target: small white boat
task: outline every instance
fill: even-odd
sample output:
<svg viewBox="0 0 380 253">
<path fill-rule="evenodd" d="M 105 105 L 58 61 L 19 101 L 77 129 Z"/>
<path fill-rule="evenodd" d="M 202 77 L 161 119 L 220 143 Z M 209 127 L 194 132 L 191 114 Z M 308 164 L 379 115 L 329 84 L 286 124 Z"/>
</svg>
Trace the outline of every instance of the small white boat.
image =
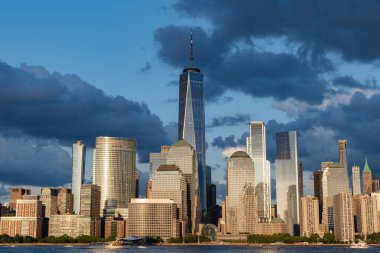
<svg viewBox="0 0 380 253">
<path fill-rule="evenodd" d="M 352 248 L 363 249 L 367 248 L 371 248 L 371 246 L 364 242 L 357 242 L 359 243 L 354 243 L 349 247 Z"/>
</svg>

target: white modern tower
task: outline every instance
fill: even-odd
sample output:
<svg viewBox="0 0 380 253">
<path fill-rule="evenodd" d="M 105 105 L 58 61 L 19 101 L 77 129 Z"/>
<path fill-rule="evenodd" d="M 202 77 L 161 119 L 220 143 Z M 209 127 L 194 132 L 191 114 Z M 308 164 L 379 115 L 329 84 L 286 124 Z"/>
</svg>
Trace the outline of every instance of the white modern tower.
<svg viewBox="0 0 380 253">
<path fill-rule="evenodd" d="M 282 132 L 276 133 L 276 158 L 275 162 L 276 168 L 276 189 L 277 211 L 278 217 L 284 220 L 287 225 L 288 231 L 291 235 L 296 235 L 300 232 L 298 228 L 299 222 L 299 198 L 300 200 L 299 191 L 299 183 L 298 154 L 297 131 L 290 131 L 288 132 Z"/>
<path fill-rule="evenodd" d="M 271 199 L 270 170 L 270 163 L 266 159 L 266 136 L 265 125 L 263 121 L 251 121 L 250 124 L 250 135 L 247 139 L 247 152 L 252 159 L 254 163 L 255 177 L 255 192 L 257 196 L 258 202 L 258 216 L 261 221 L 264 222 L 270 221 L 271 217 Z"/>
<path fill-rule="evenodd" d="M 80 210 L 80 203 L 81 187 L 84 182 L 85 165 L 86 155 L 86 146 L 80 141 L 78 141 L 73 144 L 72 149 L 72 183 L 71 187 L 74 198 L 73 211 L 74 209 L 75 214 L 79 214 Z"/>
</svg>

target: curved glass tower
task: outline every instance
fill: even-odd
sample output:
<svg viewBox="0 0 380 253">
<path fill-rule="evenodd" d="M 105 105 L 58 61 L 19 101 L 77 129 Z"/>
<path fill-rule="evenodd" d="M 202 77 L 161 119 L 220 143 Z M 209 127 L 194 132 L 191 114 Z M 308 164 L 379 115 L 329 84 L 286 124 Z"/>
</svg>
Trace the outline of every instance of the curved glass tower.
<svg viewBox="0 0 380 253">
<path fill-rule="evenodd" d="M 206 188 L 206 162 L 205 155 L 205 120 L 204 97 L 204 77 L 199 68 L 193 67 L 193 57 L 192 50 L 193 52 L 192 35 L 191 38 L 190 67 L 184 69 L 182 74 L 180 75 L 179 84 L 179 108 L 178 131 L 178 139 L 181 140 L 181 139 L 185 140 L 196 149 L 198 162 L 199 188 L 199 192 L 203 216 L 204 218 L 207 211 Z"/>
</svg>

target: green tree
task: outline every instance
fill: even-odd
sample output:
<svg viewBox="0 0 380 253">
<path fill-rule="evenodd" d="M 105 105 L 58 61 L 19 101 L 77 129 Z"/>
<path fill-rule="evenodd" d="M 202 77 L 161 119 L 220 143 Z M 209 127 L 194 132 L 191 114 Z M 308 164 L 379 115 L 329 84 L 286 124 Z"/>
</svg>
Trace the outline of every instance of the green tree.
<svg viewBox="0 0 380 253">
<path fill-rule="evenodd" d="M 328 244 L 336 243 L 335 235 L 331 233 L 325 233 L 323 237 L 323 243 Z"/>
<path fill-rule="evenodd" d="M 311 234 L 309 240 L 310 243 L 317 243 L 320 239 L 319 235 L 314 233 L 315 234 Z"/>
</svg>

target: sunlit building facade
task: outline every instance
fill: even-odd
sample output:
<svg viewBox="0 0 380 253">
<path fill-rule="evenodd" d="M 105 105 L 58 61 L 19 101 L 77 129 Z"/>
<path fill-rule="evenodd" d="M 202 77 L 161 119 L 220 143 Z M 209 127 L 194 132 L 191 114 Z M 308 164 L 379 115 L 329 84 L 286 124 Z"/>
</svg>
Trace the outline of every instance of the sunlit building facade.
<svg viewBox="0 0 380 253">
<path fill-rule="evenodd" d="M 285 221 L 288 227 L 288 232 L 293 235 L 299 233 L 298 224 L 299 226 L 299 190 L 300 186 L 299 185 L 298 152 L 298 146 L 297 131 L 290 131 L 288 132 L 284 132 L 276 133 L 276 158 L 275 162 L 276 168 L 276 189 L 277 211 L 277 216 Z"/>
<path fill-rule="evenodd" d="M 333 199 L 334 221 L 334 231 L 335 237 L 338 241 L 345 242 L 355 242 L 354 223 L 353 208 L 352 197 L 350 192 L 345 192 L 334 195 Z"/>
<path fill-rule="evenodd" d="M 370 167 L 368 166 L 368 162 L 366 158 L 365 163 L 365 165 L 362 173 L 363 187 L 363 194 L 371 194 L 372 190 L 372 173 Z"/>
<path fill-rule="evenodd" d="M 271 195 L 270 172 L 270 163 L 266 159 L 266 134 L 265 125 L 263 121 L 254 121 L 250 123 L 250 135 L 247 139 L 247 152 L 252 159 L 254 163 L 255 169 L 255 191 L 257 196 L 258 206 L 258 216 L 261 221 L 270 221 L 271 217 Z"/>
<path fill-rule="evenodd" d="M 80 141 L 78 141 L 73 144 L 72 149 L 72 182 L 71 187 L 72 193 L 74 197 L 73 209 L 74 213 L 79 214 L 80 210 L 80 202 L 81 186 L 84 182 L 85 165 L 86 155 L 86 145 L 85 145 Z"/>
<path fill-rule="evenodd" d="M 135 198 L 137 189 L 136 184 L 137 179 L 136 162 L 136 140 L 117 137 L 96 137 L 96 146 L 94 150 L 93 161 L 93 184 L 101 187 L 101 202 L 100 206 L 101 210 L 101 216 L 113 216 L 117 207 L 127 207 L 130 199 Z"/>
<path fill-rule="evenodd" d="M 355 196 L 359 194 L 361 194 L 361 187 L 360 174 L 360 170 L 359 166 L 353 166 L 352 169 L 352 192 L 353 196 Z"/>
</svg>

